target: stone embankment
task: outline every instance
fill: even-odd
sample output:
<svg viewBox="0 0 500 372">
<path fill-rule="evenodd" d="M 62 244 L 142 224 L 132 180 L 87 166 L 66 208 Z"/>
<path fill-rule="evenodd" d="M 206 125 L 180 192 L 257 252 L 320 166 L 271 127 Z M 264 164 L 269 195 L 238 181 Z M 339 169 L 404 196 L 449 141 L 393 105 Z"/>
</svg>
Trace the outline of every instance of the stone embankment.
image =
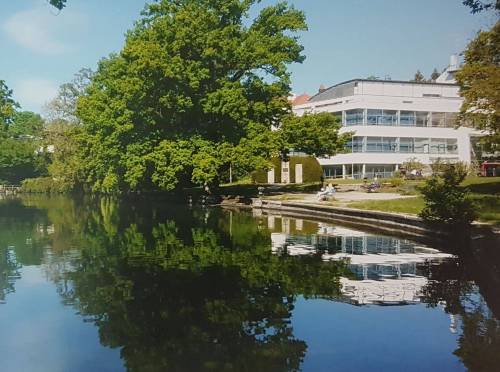
<svg viewBox="0 0 500 372">
<path fill-rule="evenodd" d="M 430 234 L 441 236 L 442 232 L 431 228 L 424 223 L 422 219 L 416 216 L 410 215 L 356 209 L 343 207 L 337 207 L 315 204 L 254 198 L 251 207 L 265 211 L 273 211 L 292 216 L 318 218 L 326 218 L 355 224 L 359 226 L 363 226 L 389 232 L 397 231 L 402 232 L 406 235 L 427 236 Z"/>
</svg>

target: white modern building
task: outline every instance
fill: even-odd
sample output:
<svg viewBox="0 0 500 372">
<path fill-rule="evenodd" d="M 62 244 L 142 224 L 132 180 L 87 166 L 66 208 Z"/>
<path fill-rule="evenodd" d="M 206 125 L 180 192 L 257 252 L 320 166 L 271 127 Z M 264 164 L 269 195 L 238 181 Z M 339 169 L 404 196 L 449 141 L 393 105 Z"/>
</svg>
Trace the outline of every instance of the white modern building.
<svg viewBox="0 0 500 372">
<path fill-rule="evenodd" d="M 305 103 L 293 107 L 295 114 L 300 115 L 310 112 L 330 112 L 341 120 L 343 127 L 340 131 L 353 133 L 345 153 L 326 158 L 318 159 L 323 168 L 326 177 L 353 178 L 389 177 L 406 161 L 413 159 L 427 165 L 438 159 L 451 162 L 460 161 L 470 163 L 473 158 L 472 138 L 480 135 L 479 131 L 464 126 L 456 128 L 458 113 L 462 104 L 462 99 L 459 95 L 459 88 L 453 76 L 458 69 L 457 57 L 452 56 L 449 66 L 435 82 L 418 82 L 383 80 L 353 79 L 321 90 Z"/>
</svg>

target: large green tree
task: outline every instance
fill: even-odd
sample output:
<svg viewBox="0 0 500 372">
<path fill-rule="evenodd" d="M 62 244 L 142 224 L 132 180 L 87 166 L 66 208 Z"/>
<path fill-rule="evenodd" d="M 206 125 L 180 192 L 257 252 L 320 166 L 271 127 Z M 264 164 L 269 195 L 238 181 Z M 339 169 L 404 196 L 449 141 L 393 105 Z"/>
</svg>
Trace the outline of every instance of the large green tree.
<svg viewBox="0 0 500 372">
<path fill-rule="evenodd" d="M 217 182 L 220 173 L 231 165 L 250 170 L 279 152 L 271 129 L 291 110 L 286 99 L 290 90 L 289 64 L 304 60 L 296 31 L 306 30 L 304 15 L 284 2 L 264 8 L 255 18 L 250 19 L 250 10 L 257 0 L 162 0 L 148 6 L 134 29 L 127 34 L 125 46 L 121 52 L 101 61 L 86 95 L 78 101 L 78 115 L 84 121 L 87 180 L 95 190 L 108 191 L 155 188 L 170 190 L 185 182 L 193 182 L 199 184 Z"/>
<path fill-rule="evenodd" d="M 476 38 L 469 44 L 465 52 L 465 62 L 463 66 L 456 76 L 457 81 L 460 86 L 460 93 L 464 99 L 460 114 L 462 120 L 473 124 L 476 128 L 487 131 L 488 135 L 483 140 L 489 149 L 493 150 L 497 149 L 500 142 L 500 32 L 500 22 L 497 22 L 491 30 L 480 32 Z"/>
<path fill-rule="evenodd" d="M 12 122 L 9 126 L 8 130 L 11 135 L 16 136 L 20 136 L 24 135 L 31 136 L 41 136 L 44 128 L 44 120 L 40 115 L 30 111 L 21 111 L 15 113 L 13 117 Z"/>
</svg>

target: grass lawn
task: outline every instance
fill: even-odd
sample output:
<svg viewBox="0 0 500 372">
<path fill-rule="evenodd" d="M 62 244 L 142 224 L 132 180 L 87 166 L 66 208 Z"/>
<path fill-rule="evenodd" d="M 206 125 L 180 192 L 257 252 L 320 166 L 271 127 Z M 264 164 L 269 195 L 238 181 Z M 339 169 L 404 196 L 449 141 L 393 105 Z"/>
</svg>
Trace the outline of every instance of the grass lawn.
<svg viewBox="0 0 500 372">
<path fill-rule="evenodd" d="M 479 220 L 496 224 L 500 224 L 500 177 L 469 177 L 464 181 L 463 185 L 468 187 L 471 192 L 471 196 L 478 208 Z M 348 204 L 349 207 L 372 210 L 413 214 L 417 214 L 424 208 L 424 199 L 420 196 L 417 197 L 385 201 L 369 201 L 357 202 Z"/>
<path fill-rule="evenodd" d="M 372 210 L 403 213 L 410 214 L 418 214 L 422 210 L 424 206 L 424 202 L 421 196 L 415 197 L 402 199 L 388 200 L 372 200 L 350 203 L 349 202 L 348 207 L 355 208 Z"/>
</svg>

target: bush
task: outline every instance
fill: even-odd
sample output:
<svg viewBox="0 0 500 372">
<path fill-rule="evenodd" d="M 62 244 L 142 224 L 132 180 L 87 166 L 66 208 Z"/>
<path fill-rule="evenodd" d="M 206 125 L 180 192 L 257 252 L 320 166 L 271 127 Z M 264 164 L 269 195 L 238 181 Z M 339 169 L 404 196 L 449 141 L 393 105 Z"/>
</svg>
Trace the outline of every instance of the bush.
<svg viewBox="0 0 500 372">
<path fill-rule="evenodd" d="M 320 182 L 323 174 L 323 171 L 321 166 L 315 157 L 310 156 L 306 157 L 300 156 L 293 156 L 289 158 L 290 176 L 290 182 L 295 184 L 295 168 L 296 164 L 302 164 L 303 174 L 303 183 Z M 264 169 L 254 171 L 251 175 L 253 183 L 267 183 L 267 174 L 268 170 Z M 281 183 L 281 159 L 277 158 L 272 158 L 271 163 L 275 170 L 275 183 Z"/>
<path fill-rule="evenodd" d="M 404 181 L 402 178 L 394 177 L 389 180 L 389 184 L 390 183 L 392 187 L 401 187 L 399 186 L 403 185 Z"/>
<path fill-rule="evenodd" d="M 22 183 L 21 191 L 25 193 L 65 193 L 70 191 L 66 185 L 62 183 L 57 181 L 50 177 L 40 177 L 38 178 L 25 179 Z"/>
<path fill-rule="evenodd" d="M 427 180 L 421 190 L 425 202 L 425 206 L 420 215 L 427 223 L 436 223 L 448 226 L 466 226 L 470 224 L 476 216 L 475 208 L 473 203 L 469 196 L 468 190 L 460 185 L 467 175 L 467 169 L 461 163 L 453 164 L 441 165 L 441 174 L 435 173 L 432 177 Z"/>
</svg>

